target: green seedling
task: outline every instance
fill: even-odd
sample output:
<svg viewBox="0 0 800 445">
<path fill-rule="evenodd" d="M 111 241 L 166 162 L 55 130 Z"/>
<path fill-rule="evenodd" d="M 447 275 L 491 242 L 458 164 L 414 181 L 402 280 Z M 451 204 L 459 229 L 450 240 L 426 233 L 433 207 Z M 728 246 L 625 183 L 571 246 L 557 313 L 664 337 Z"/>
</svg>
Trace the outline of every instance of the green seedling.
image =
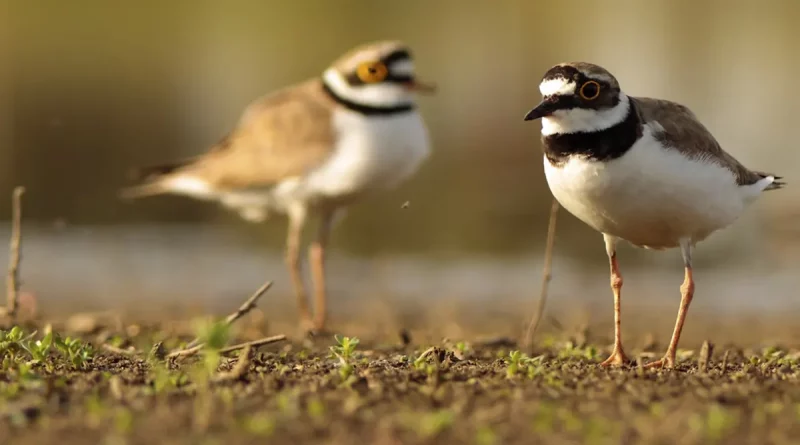
<svg viewBox="0 0 800 445">
<path fill-rule="evenodd" d="M 518 349 L 509 353 L 509 360 L 506 372 L 507 377 L 510 378 L 516 376 L 519 371 L 521 364 L 522 359 L 524 354 L 522 354 Z"/>
<path fill-rule="evenodd" d="M 453 411 L 445 409 L 426 414 L 422 416 L 417 425 L 418 432 L 422 437 L 431 438 L 438 435 L 451 427 L 455 419 L 455 414 Z"/>
<path fill-rule="evenodd" d="M 35 332 L 26 338 L 22 329 L 17 326 L 15 326 L 7 331 L 0 330 L 0 355 L 1 353 L 5 361 L 7 358 L 11 363 L 16 362 L 20 354 L 24 349 L 23 345 L 31 339 L 37 333 Z"/>
<path fill-rule="evenodd" d="M 591 361 L 595 361 L 599 359 L 599 352 L 596 347 L 592 346 L 581 347 L 570 341 L 563 348 L 558 351 L 558 359 L 586 359 Z"/>
<path fill-rule="evenodd" d="M 324 419 L 325 411 L 325 407 L 323 402 L 319 398 L 313 397 L 307 403 L 306 409 L 309 417 L 317 421 L 321 421 Z"/>
<path fill-rule="evenodd" d="M 19 363 L 16 368 L 16 372 L 18 376 L 19 380 L 24 382 L 29 381 L 37 380 L 38 378 L 32 371 L 32 365 L 24 363 Z"/>
<path fill-rule="evenodd" d="M 339 374 L 342 380 L 345 381 L 351 377 L 355 369 L 355 368 L 351 361 L 353 357 L 356 347 L 359 343 L 359 339 L 354 337 L 341 337 L 335 334 L 334 338 L 337 344 L 329 348 L 334 357 L 339 359 L 340 364 L 339 369 Z"/>
<path fill-rule="evenodd" d="M 249 433 L 261 437 L 270 437 L 274 432 L 276 427 L 276 423 L 275 419 L 265 412 L 246 417 L 241 422 L 242 427 Z"/>
<path fill-rule="evenodd" d="M 205 350 L 220 350 L 227 344 L 230 337 L 230 325 L 223 321 L 214 322 L 210 322 L 203 320 L 195 321 L 195 333 L 202 343 L 205 343 Z"/>
<path fill-rule="evenodd" d="M 74 369 L 83 369 L 86 364 L 93 356 L 94 352 L 91 345 L 82 343 L 79 339 L 75 339 L 70 337 L 63 339 L 57 335 L 53 338 L 53 343 L 58 351 L 70 362 Z"/>
<path fill-rule="evenodd" d="M 690 418 L 689 426 L 695 433 L 703 436 L 707 443 L 721 443 L 726 436 L 737 426 L 739 419 L 738 413 L 734 411 L 715 404 L 710 407 L 704 416 L 700 415 L 696 415 Z"/>
<path fill-rule="evenodd" d="M 85 405 L 86 415 L 85 420 L 89 427 L 93 429 L 96 429 L 103 425 L 109 407 L 104 404 L 98 392 L 95 391 L 86 398 Z"/>
<path fill-rule="evenodd" d="M 519 374 L 523 374 L 531 380 L 542 372 L 542 367 L 541 362 L 543 357 L 539 356 L 532 358 L 517 350 L 510 352 L 507 360 L 508 366 L 507 364 L 506 374 L 507 378 L 513 378 Z"/>
<path fill-rule="evenodd" d="M 21 342 L 21 346 L 31 355 L 33 364 L 47 363 L 47 361 L 51 347 L 53 343 L 53 335 L 51 331 L 41 340 Z"/>
<path fill-rule="evenodd" d="M 497 436 L 493 430 L 488 426 L 482 426 L 476 431 L 475 442 L 478 445 L 494 445 L 499 443 Z"/>
<path fill-rule="evenodd" d="M 55 364 L 50 356 L 53 346 L 65 358 L 67 359 L 74 369 L 82 369 L 87 361 L 93 357 L 93 351 L 90 345 L 83 343 L 77 339 L 67 338 L 63 339 L 49 331 L 41 340 L 33 340 L 37 332 L 26 335 L 20 327 L 16 326 L 8 331 L 0 331 L 0 353 L 3 357 L 3 370 L 8 371 L 12 370 L 18 362 L 23 361 L 29 366 L 17 371 L 19 375 L 27 375 L 30 370 L 31 366 L 42 365 L 49 373 L 53 372 Z"/>
<path fill-rule="evenodd" d="M 118 434 L 122 435 L 126 435 L 130 434 L 133 430 L 133 413 L 129 409 L 123 408 L 117 408 L 113 421 L 115 430 Z"/>
<path fill-rule="evenodd" d="M 215 373 L 219 365 L 221 357 L 220 350 L 228 343 L 230 336 L 230 325 L 223 321 L 213 322 L 209 322 L 205 320 L 195 321 L 195 331 L 196 335 L 205 346 L 203 350 L 204 358 L 204 371 L 207 378 Z"/>
<path fill-rule="evenodd" d="M 359 338 L 341 337 L 335 334 L 334 338 L 337 344 L 335 346 L 331 346 L 330 349 L 333 354 L 345 361 L 349 361 L 352 357 L 359 342 Z"/>
<path fill-rule="evenodd" d="M 14 326 L 8 331 L 0 330 L 0 352 L 4 351 L 12 345 L 12 344 L 17 343 L 23 338 L 23 333 L 22 329 L 18 326 Z"/>
<path fill-rule="evenodd" d="M 466 342 L 462 341 L 457 343 L 453 346 L 454 350 L 453 354 L 459 359 L 461 360 L 465 359 L 469 355 L 471 351 L 471 346 Z"/>
<path fill-rule="evenodd" d="M 437 354 L 437 350 L 428 349 L 417 357 L 412 363 L 412 365 L 415 370 L 424 372 L 429 378 L 433 376 L 437 371 L 439 365 L 438 361 L 431 363 L 429 359 Z"/>
<path fill-rule="evenodd" d="M 153 393 L 158 394 L 170 390 L 175 390 L 188 384 L 189 380 L 189 376 L 184 371 L 171 371 L 165 364 L 158 363 L 151 366 L 152 382 L 152 389 Z"/>
</svg>

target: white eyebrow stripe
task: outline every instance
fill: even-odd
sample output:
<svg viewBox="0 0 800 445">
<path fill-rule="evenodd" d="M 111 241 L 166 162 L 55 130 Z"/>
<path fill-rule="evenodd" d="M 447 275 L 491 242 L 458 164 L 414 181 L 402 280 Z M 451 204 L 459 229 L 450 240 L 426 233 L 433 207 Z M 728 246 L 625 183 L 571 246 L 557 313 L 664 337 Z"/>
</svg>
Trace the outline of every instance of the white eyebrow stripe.
<svg viewBox="0 0 800 445">
<path fill-rule="evenodd" d="M 575 93 L 576 87 L 576 83 L 563 78 L 544 80 L 539 86 L 540 92 L 543 96 L 558 95 L 570 95 Z"/>
</svg>

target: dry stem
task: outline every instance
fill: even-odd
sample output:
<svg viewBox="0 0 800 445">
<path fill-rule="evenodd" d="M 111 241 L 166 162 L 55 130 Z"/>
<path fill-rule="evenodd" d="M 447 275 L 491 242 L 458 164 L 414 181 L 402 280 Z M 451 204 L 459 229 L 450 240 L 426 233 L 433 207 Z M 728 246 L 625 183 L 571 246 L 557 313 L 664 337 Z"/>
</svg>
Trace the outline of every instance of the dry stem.
<svg viewBox="0 0 800 445">
<path fill-rule="evenodd" d="M 559 204 L 557 200 L 553 198 L 549 218 L 542 280 L 541 289 L 536 311 L 530 322 L 523 340 L 523 344 L 526 348 L 531 346 L 535 332 L 539 325 L 542 317 L 547 299 L 549 283 L 552 277 L 552 261 L 557 221 L 557 216 L 559 208 Z"/>
<path fill-rule="evenodd" d="M 10 243 L 10 254 L 7 279 L 7 308 L 0 308 L 0 315 L 8 316 L 12 322 L 15 320 L 18 304 L 19 282 L 19 273 L 21 242 L 21 221 L 22 213 L 21 198 L 26 189 L 21 186 L 19 186 L 14 189 L 12 196 L 12 231 Z"/>
<path fill-rule="evenodd" d="M 233 352 L 246 347 L 256 348 L 265 345 L 285 340 L 286 336 L 281 334 L 275 336 L 267 337 L 252 341 L 238 344 L 230 346 L 220 349 L 220 353 L 223 354 Z M 205 344 L 200 344 L 191 348 L 189 348 L 175 351 L 167 355 L 167 358 L 187 357 L 196 354 L 205 347 Z"/>
<path fill-rule="evenodd" d="M 133 355 L 137 355 L 138 351 L 131 349 L 125 349 L 117 347 L 107 343 L 101 345 L 102 349 L 115 354 L 132 356 Z"/>
<path fill-rule="evenodd" d="M 703 373 L 707 372 L 708 369 L 711 363 L 711 357 L 713 353 L 713 344 L 706 340 L 702 345 L 700 352 L 700 355 L 698 359 L 698 370 Z"/>
<path fill-rule="evenodd" d="M 229 326 L 256 307 L 256 303 L 270 287 L 274 284 L 270 281 L 264 284 L 253 294 L 233 313 L 227 316 L 224 323 Z M 284 335 L 277 336 L 269 337 L 254 341 L 231 346 L 221 349 L 220 353 L 226 353 L 240 349 L 246 346 L 256 347 L 286 339 Z M 172 358 L 189 356 L 198 352 L 204 348 L 204 344 L 199 343 L 199 339 L 194 339 L 191 343 L 184 348 L 176 350 L 164 356 L 167 358 Z M 113 353 L 128 355 L 133 355 L 141 353 L 135 350 L 129 350 L 118 348 L 108 344 L 103 344 L 102 347 L 106 350 Z M 152 353 L 158 358 L 164 358 L 161 351 L 161 344 L 159 343 L 154 346 Z"/>
<path fill-rule="evenodd" d="M 273 283 L 270 280 L 263 285 L 233 313 L 226 317 L 225 324 L 229 326 L 243 316 L 256 307 L 257 302 L 266 291 L 270 289 Z M 183 349 L 190 349 L 198 345 L 200 338 L 195 338 Z"/>
<path fill-rule="evenodd" d="M 248 344 L 244 346 L 239 354 L 238 360 L 235 366 L 230 371 L 218 373 L 213 379 L 214 383 L 218 383 L 239 380 L 247 373 L 251 362 L 252 350 L 252 346 Z"/>
</svg>

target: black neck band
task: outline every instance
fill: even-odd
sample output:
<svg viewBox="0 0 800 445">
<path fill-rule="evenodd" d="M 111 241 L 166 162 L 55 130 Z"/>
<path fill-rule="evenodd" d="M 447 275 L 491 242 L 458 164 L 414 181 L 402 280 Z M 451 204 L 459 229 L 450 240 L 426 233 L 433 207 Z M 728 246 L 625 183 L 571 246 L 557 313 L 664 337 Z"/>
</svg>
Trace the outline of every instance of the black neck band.
<svg viewBox="0 0 800 445">
<path fill-rule="evenodd" d="M 629 99 L 629 107 L 628 112 L 624 120 L 608 128 L 599 131 L 558 134 L 554 134 L 541 137 L 546 157 L 552 165 L 560 165 L 567 161 L 570 156 L 578 156 L 597 161 L 608 161 L 619 157 L 626 153 L 642 135 L 642 125 L 634 99 Z"/>
<path fill-rule="evenodd" d="M 414 110 L 415 106 L 412 104 L 405 104 L 392 107 L 380 107 L 360 104 L 346 99 L 336 94 L 336 92 L 331 89 L 323 79 L 322 84 L 323 90 L 335 101 L 349 110 L 365 115 L 382 115 L 384 116 L 405 113 Z"/>
</svg>

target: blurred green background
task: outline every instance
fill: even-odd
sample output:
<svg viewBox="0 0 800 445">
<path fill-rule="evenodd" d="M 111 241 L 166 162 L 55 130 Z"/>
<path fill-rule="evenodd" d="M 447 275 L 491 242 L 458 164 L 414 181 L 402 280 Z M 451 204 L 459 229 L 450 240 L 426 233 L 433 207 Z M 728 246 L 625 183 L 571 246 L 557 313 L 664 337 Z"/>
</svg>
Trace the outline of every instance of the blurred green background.
<svg viewBox="0 0 800 445">
<path fill-rule="evenodd" d="M 550 197 L 543 175 L 538 123 L 524 123 L 521 116 L 539 101 L 538 82 L 547 68 L 561 61 L 582 60 L 598 63 L 614 73 L 628 94 L 669 98 L 690 105 L 730 152 L 751 168 L 784 174 L 791 187 L 765 196 L 734 227 L 715 236 L 699 249 L 700 267 L 742 267 L 751 278 L 786 270 L 778 285 L 772 277 L 758 283 L 779 301 L 793 301 L 800 236 L 797 177 L 800 170 L 797 141 L 800 1 L 653 1 L 423 0 L 383 1 L 370 0 L 146 1 L 131 3 L 102 1 L 2 0 L 0 31 L 0 192 L 25 184 L 25 219 L 32 241 L 29 277 L 42 288 L 54 288 L 60 278 L 80 274 L 82 284 L 135 269 L 130 259 L 146 246 L 152 256 L 137 261 L 194 277 L 208 272 L 197 264 L 214 256 L 212 248 L 200 249 L 218 227 L 226 229 L 230 260 L 248 264 L 254 278 L 265 269 L 258 256 L 244 257 L 245 248 L 271 253 L 276 278 L 286 281 L 278 257 L 283 242 L 284 222 L 253 226 L 213 205 L 179 197 L 162 197 L 129 203 L 115 197 L 131 167 L 198 154 L 230 129 L 247 103 L 267 92 L 320 74 L 329 63 L 356 44 L 379 39 L 402 39 L 412 46 L 420 77 L 439 84 L 438 95 L 420 98 L 420 105 L 432 135 L 434 154 L 417 176 L 399 189 L 355 205 L 334 234 L 334 249 L 342 255 L 373 264 L 380 258 L 404 258 L 426 270 L 425 261 L 474 262 L 469 270 L 432 279 L 418 290 L 388 284 L 389 292 L 435 292 L 446 282 L 466 282 L 451 293 L 483 283 L 491 297 L 513 279 L 517 290 L 536 289 Z M 576 289 L 590 288 L 606 299 L 605 257 L 600 236 L 563 212 L 557 247 L 561 270 L 595 270 L 587 280 L 561 276 Z M 680 281 L 678 253 L 659 254 L 626 250 L 629 266 L 661 264 L 671 293 Z M 142 270 L 127 283 L 146 281 L 152 293 L 181 278 L 156 279 Z M 394 263 L 392 275 L 421 276 Z M 176 249 L 173 257 L 159 256 L 153 246 Z M 234 271 L 213 281 L 230 281 L 239 284 Z M 76 294 L 103 294 L 113 287 L 102 287 Z M 113 261 L 108 247 L 100 239 L 118 247 Z M 9 208 L 0 205 L 0 218 L 8 220 Z M 341 288 L 350 287 L 352 277 L 339 280 Z"/>
</svg>

